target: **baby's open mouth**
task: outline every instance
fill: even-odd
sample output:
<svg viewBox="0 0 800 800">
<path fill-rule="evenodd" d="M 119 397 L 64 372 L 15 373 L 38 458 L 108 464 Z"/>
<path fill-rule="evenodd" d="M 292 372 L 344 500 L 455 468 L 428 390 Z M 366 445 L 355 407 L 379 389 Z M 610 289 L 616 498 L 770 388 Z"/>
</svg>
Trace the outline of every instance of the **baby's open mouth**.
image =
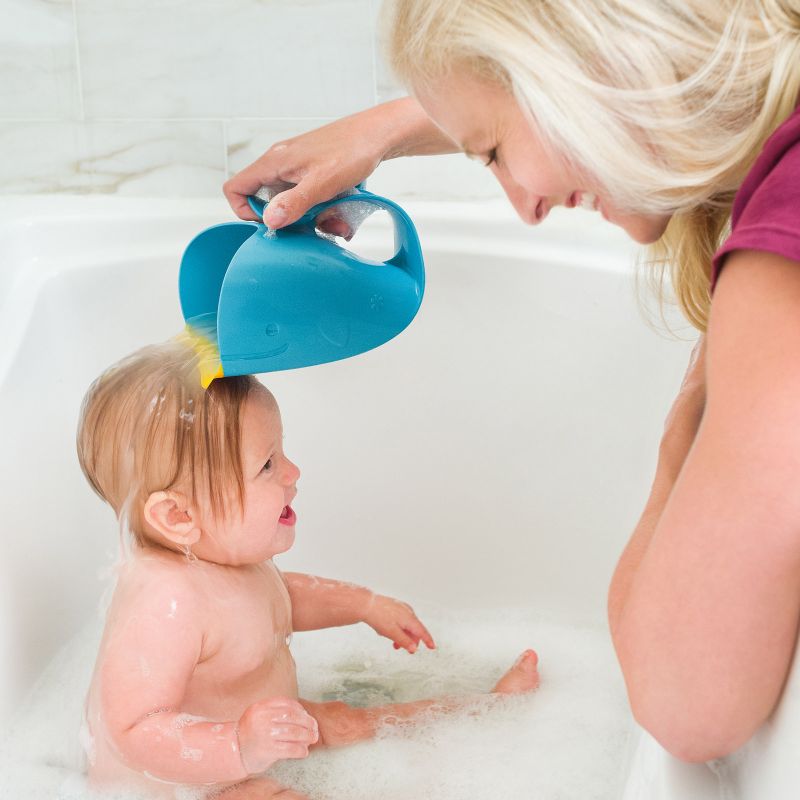
<svg viewBox="0 0 800 800">
<path fill-rule="evenodd" d="M 279 521 L 281 524 L 292 525 L 296 522 L 296 515 L 291 506 L 288 505 L 283 508 Z"/>
</svg>

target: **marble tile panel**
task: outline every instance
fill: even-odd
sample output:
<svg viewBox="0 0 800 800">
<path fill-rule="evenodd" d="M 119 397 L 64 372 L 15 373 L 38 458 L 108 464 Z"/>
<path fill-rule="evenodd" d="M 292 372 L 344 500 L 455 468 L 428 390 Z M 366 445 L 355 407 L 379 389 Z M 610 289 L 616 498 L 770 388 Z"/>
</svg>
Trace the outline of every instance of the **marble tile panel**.
<svg viewBox="0 0 800 800">
<path fill-rule="evenodd" d="M 382 22 L 381 10 L 384 4 L 381 0 L 371 0 L 374 32 L 376 81 L 376 102 L 380 103 L 408 95 L 408 91 L 393 74 L 388 64 L 388 59 L 385 52 L 384 33 Z"/>
<path fill-rule="evenodd" d="M 304 118 L 298 119 L 264 120 L 230 120 L 226 122 L 226 138 L 228 162 L 228 175 L 231 176 L 244 168 L 262 155 L 271 145 L 283 140 L 307 132 L 333 120 L 325 118 Z"/>
<path fill-rule="evenodd" d="M 78 118 L 80 114 L 80 103 L 75 51 L 75 36 L 72 0 L 0 0 L 0 119 L 19 118 L 50 119 Z"/>
<path fill-rule="evenodd" d="M 76 0 L 86 113 L 89 118 L 166 118 L 297 117 L 340 116 L 374 104 L 374 83 L 372 32 L 369 0 L 142 0 Z"/>
<path fill-rule="evenodd" d="M 0 123 L 0 150 L 11 157 L 0 160 L 0 193 L 68 192 L 73 193 L 116 193 L 124 195 L 165 196 L 219 196 L 224 178 L 224 152 L 222 124 L 217 122 L 142 122 L 71 123 Z"/>
</svg>

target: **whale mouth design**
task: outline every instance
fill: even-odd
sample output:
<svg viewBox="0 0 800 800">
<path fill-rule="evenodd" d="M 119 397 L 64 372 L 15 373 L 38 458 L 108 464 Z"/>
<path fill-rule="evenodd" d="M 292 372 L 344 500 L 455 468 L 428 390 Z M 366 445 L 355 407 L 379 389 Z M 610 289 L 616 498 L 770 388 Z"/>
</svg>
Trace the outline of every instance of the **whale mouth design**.
<svg viewBox="0 0 800 800">
<path fill-rule="evenodd" d="M 270 350 L 256 352 L 228 354 L 223 355 L 223 361 L 236 360 L 243 360 L 264 359 L 274 357 L 282 354 L 287 351 L 290 343 L 286 343 Z"/>
</svg>

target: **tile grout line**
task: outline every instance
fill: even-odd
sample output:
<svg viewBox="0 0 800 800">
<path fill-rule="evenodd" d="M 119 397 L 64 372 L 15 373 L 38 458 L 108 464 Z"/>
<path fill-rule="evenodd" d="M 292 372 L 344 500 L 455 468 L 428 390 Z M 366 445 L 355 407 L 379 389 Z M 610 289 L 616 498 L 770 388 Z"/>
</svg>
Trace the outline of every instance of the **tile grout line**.
<svg viewBox="0 0 800 800">
<path fill-rule="evenodd" d="M 223 158 L 223 163 L 225 180 L 227 181 L 230 177 L 229 170 L 229 156 L 228 152 L 229 136 L 229 126 L 227 120 L 221 120 L 222 128 Z"/>
<path fill-rule="evenodd" d="M 77 85 L 79 104 L 79 115 L 81 123 L 86 121 L 81 59 L 79 42 L 78 27 L 77 0 L 72 0 L 73 30 L 73 36 L 75 56 Z"/>
</svg>

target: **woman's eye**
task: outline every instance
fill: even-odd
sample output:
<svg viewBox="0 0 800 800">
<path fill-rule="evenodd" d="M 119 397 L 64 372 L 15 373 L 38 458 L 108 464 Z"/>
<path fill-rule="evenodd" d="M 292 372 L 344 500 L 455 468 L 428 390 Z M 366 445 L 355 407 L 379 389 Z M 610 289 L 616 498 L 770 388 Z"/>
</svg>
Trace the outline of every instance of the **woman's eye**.
<svg viewBox="0 0 800 800">
<path fill-rule="evenodd" d="M 496 159 L 497 153 L 497 148 L 495 147 L 490 150 L 488 154 L 488 159 L 485 163 L 485 166 L 488 167 L 495 163 L 496 163 L 497 157 Z"/>
</svg>

